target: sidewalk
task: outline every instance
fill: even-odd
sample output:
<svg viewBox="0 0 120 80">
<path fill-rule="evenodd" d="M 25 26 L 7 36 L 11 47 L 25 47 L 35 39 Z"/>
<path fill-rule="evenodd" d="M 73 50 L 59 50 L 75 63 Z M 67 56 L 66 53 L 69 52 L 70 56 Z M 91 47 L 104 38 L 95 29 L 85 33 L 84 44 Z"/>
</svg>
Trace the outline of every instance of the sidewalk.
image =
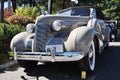
<svg viewBox="0 0 120 80">
<path fill-rule="evenodd" d="M 12 66 L 17 65 L 17 61 L 10 61 L 10 62 L 2 64 L 1 66 L 0 64 L 0 70 L 3 70 L 7 68 Z"/>
</svg>

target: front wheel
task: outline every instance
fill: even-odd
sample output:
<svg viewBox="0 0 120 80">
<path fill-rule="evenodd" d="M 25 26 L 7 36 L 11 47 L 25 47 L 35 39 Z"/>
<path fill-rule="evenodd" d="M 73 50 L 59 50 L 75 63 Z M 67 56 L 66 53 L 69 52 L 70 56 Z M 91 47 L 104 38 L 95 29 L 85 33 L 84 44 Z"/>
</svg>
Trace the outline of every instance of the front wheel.
<svg viewBox="0 0 120 80">
<path fill-rule="evenodd" d="M 79 65 L 81 71 L 85 71 L 90 72 L 94 71 L 95 67 L 96 57 L 95 44 L 93 40 L 92 42 L 87 55 L 81 60 L 79 62 L 80 67 Z"/>
</svg>

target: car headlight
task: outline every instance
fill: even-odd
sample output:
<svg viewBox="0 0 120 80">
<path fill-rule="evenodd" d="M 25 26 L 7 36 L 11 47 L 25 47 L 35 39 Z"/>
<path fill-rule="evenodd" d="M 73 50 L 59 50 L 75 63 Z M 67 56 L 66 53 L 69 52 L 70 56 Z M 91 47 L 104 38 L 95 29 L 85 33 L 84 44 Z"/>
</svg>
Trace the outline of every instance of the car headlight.
<svg viewBox="0 0 120 80">
<path fill-rule="evenodd" d="M 54 21 L 52 25 L 52 29 L 56 31 L 60 31 L 62 27 L 62 25 L 61 21 L 57 20 L 55 21 Z"/>
<path fill-rule="evenodd" d="M 34 30 L 35 24 L 31 23 L 29 24 L 27 24 L 26 29 L 27 32 L 32 33 Z"/>
</svg>

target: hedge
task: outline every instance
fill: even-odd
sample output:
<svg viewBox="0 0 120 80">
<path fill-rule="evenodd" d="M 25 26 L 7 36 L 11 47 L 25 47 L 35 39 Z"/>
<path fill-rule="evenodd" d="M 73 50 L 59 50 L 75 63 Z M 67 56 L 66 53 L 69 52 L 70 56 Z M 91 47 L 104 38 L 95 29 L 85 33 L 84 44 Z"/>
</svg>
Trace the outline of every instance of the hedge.
<svg viewBox="0 0 120 80">
<path fill-rule="evenodd" d="M 9 48 L 11 40 L 14 36 L 20 32 L 24 31 L 26 29 L 24 27 L 16 25 L 0 24 L 0 61 L 3 61 L 5 60 L 4 57 L 5 59 L 7 54 L 8 56 L 8 51 L 10 51 L 10 46 Z M 4 56 L 3 57 L 3 55 L 4 55 Z M 0 62 L 0 63 L 1 63 L 2 62 Z"/>
<path fill-rule="evenodd" d="M 11 16 L 7 19 L 6 20 L 9 24 L 14 25 L 20 25 L 25 27 L 28 23 L 34 23 L 34 21 L 31 17 L 20 15 L 13 15 Z"/>
</svg>

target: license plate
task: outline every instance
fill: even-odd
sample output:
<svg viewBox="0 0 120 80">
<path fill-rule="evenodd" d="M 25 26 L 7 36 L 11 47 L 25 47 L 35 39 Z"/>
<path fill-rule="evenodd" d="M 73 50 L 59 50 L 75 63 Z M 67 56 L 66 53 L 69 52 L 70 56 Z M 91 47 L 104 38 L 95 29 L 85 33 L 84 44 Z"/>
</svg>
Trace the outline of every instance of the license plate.
<svg viewBox="0 0 120 80">
<path fill-rule="evenodd" d="M 54 49 L 56 53 L 57 52 L 63 52 L 63 45 L 46 45 L 46 50 L 49 49 Z"/>
</svg>

